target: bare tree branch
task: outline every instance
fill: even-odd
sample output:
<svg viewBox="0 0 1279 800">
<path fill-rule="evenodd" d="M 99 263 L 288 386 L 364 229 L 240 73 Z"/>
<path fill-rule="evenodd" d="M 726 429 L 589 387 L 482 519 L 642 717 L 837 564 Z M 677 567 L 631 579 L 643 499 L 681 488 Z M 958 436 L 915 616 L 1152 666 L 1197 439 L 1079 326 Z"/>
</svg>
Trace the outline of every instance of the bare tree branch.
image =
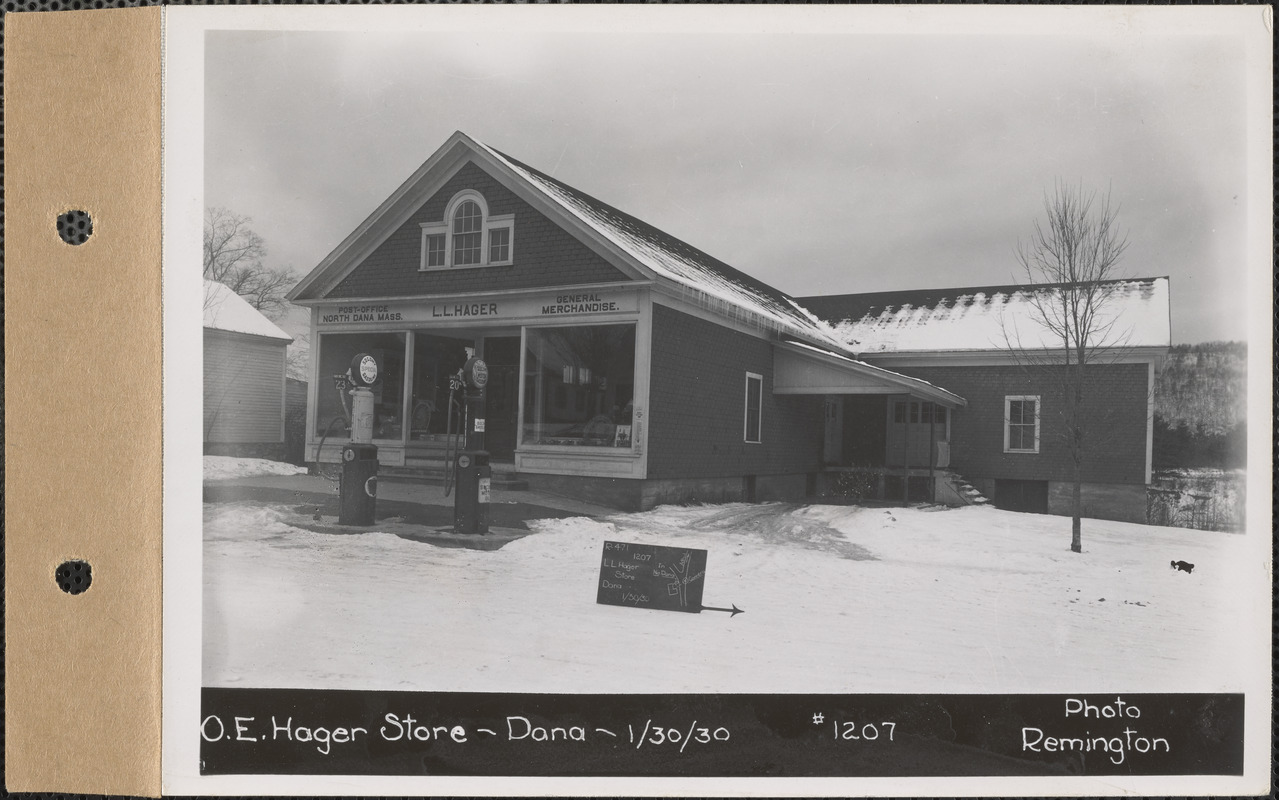
<svg viewBox="0 0 1279 800">
<path fill-rule="evenodd" d="M 287 309 L 286 292 L 297 282 L 297 277 L 289 268 L 269 267 L 264 263 L 267 253 L 265 241 L 250 227 L 251 219 L 220 207 L 206 208 L 203 241 L 204 277 L 226 286 L 269 317 L 274 317 Z"/>
<path fill-rule="evenodd" d="M 1030 239 L 1018 242 L 1015 253 L 1028 285 L 1024 296 L 1037 334 L 1033 348 L 1014 322 L 1004 328 L 1005 344 L 1023 366 L 1034 367 L 1056 387 L 1060 407 L 1058 431 L 1071 459 L 1073 478 L 1072 551 L 1081 552 L 1082 489 L 1084 460 L 1093 436 L 1086 395 L 1089 367 L 1097 362 L 1117 360 L 1128 346 L 1129 332 L 1122 328 L 1114 295 L 1121 290 L 1119 265 L 1129 242 L 1118 226 L 1118 205 L 1113 203 L 1109 191 L 1103 195 L 1058 181 L 1044 199 L 1044 221 L 1035 220 Z"/>
</svg>

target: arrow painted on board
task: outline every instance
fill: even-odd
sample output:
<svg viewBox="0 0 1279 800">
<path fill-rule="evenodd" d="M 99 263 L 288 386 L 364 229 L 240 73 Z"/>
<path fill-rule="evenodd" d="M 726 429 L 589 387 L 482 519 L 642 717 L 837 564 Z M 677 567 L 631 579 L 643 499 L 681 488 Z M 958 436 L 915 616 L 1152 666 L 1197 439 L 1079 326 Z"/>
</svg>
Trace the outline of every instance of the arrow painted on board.
<svg viewBox="0 0 1279 800">
<path fill-rule="evenodd" d="M 734 604 L 731 609 L 729 608 L 724 608 L 705 606 L 701 606 L 700 611 L 710 610 L 713 611 L 718 611 L 730 613 L 730 618 L 740 613 L 744 613 L 744 611 L 738 608 Z"/>
</svg>

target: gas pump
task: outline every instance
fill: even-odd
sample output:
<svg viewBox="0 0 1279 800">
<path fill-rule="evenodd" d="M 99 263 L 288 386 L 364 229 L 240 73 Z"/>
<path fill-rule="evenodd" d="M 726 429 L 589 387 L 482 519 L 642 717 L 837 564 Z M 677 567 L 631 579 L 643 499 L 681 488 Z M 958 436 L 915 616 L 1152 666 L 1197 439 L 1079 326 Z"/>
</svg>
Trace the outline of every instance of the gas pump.
<svg viewBox="0 0 1279 800">
<path fill-rule="evenodd" d="M 488 370 L 484 360 L 471 356 L 461 369 L 466 410 L 465 446 L 456 456 L 456 486 L 454 528 L 456 533 L 475 534 L 486 534 L 489 528 L 490 510 L 491 468 L 484 441 L 485 427 L 485 387 L 488 381 Z"/>
<path fill-rule="evenodd" d="M 378 380 L 380 368 L 375 357 L 361 352 L 353 358 L 349 372 L 352 387 L 349 391 L 351 398 L 351 431 L 349 443 L 343 448 L 340 487 L 339 524 L 346 525 L 368 526 L 374 523 L 378 469 L 377 448 L 372 442 L 374 418 L 374 396 L 370 387 Z"/>
</svg>

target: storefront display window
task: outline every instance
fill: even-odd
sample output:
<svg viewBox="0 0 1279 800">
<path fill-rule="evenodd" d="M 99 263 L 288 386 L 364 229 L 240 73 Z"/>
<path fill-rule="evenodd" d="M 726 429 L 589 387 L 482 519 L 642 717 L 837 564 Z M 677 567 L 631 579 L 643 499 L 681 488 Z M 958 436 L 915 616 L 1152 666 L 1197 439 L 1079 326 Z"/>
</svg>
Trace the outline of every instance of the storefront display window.
<svg viewBox="0 0 1279 800">
<path fill-rule="evenodd" d="M 327 429 L 330 437 L 350 435 L 348 421 L 351 397 L 342 395 L 336 387 L 335 376 L 346 373 L 354 356 L 362 352 L 373 355 L 381 366 L 380 378 L 372 387 L 375 409 L 373 438 L 397 440 L 403 437 L 405 356 L 406 337 L 402 332 L 388 333 L 321 334 L 319 338 L 319 368 L 317 394 L 316 435 L 323 435 Z"/>
<path fill-rule="evenodd" d="M 522 440 L 524 444 L 612 447 L 631 448 L 635 361 L 635 328 L 634 324 L 527 329 L 524 386 L 525 395 Z"/>
<path fill-rule="evenodd" d="M 443 440 L 449 428 L 448 407 L 450 392 L 450 378 L 458 372 L 467 359 L 466 348 L 474 345 L 474 340 L 441 336 L 419 331 L 415 332 L 412 394 L 410 404 L 410 442 Z M 460 395 L 456 400 L 462 402 Z"/>
</svg>

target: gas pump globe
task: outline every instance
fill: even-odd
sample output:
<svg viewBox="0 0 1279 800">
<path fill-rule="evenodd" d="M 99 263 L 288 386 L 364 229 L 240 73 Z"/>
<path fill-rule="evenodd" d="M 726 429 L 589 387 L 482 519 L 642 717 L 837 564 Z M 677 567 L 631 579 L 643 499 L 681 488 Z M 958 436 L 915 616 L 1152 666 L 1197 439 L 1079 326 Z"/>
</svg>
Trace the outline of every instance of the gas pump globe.
<svg viewBox="0 0 1279 800">
<path fill-rule="evenodd" d="M 367 526 L 374 523 L 378 469 L 377 448 L 372 443 L 374 420 L 374 396 L 370 387 L 380 378 L 380 366 L 374 356 L 361 352 L 353 358 L 349 371 L 351 386 L 351 430 L 350 441 L 343 450 L 340 489 L 339 524 Z"/>
<path fill-rule="evenodd" d="M 456 484 L 454 529 L 456 533 L 483 534 L 488 533 L 490 514 L 491 469 L 484 440 L 485 428 L 485 388 L 489 378 L 487 364 L 481 359 L 472 356 L 463 364 L 462 374 L 467 412 L 466 417 L 470 422 L 465 433 L 465 448 L 458 453 L 455 464 Z"/>
</svg>

